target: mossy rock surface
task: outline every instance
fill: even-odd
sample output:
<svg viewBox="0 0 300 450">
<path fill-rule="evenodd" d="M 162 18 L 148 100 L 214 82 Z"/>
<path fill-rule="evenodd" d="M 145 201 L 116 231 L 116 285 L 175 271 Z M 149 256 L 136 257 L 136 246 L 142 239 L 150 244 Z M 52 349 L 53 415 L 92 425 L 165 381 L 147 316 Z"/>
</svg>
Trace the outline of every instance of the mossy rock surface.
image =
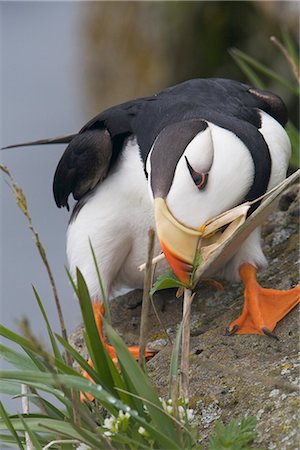
<svg viewBox="0 0 300 450">
<path fill-rule="evenodd" d="M 256 446 L 263 449 L 294 450 L 299 449 L 299 394 L 297 390 L 299 383 L 299 311 L 297 307 L 278 324 L 275 331 L 280 340 L 258 335 L 226 335 L 226 329 L 229 323 L 239 315 L 243 302 L 243 290 L 240 283 L 230 284 L 225 282 L 223 292 L 204 284 L 198 288 L 192 307 L 191 330 L 190 377 L 190 397 L 191 407 L 195 408 L 197 425 L 205 443 L 212 430 L 216 420 L 220 419 L 226 423 L 232 418 L 240 418 L 246 415 L 255 415 L 258 421 Z M 294 185 L 282 196 L 277 209 L 269 218 L 263 227 L 264 250 L 269 262 L 269 267 L 259 274 L 259 281 L 265 287 L 274 287 L 278 289 L 289 289 L 297 284 L 299 276 L 299 203 L 298 187 Z M 142 292 L 137 290 L 111 301 L 111 312 L 114 326 L 128 344 L 138 343 Z M 148 370 L 161 395 L 167 396 L 169 366 L 171 349 L 164 331 L 152 310 L 149 319 L 149 345 L 161 351 L 148 363 Z M 182 300 L 175 297 L 175 291 L 169 290 L 155 294 L 155 304 L 162 324 L 173 338 L 182 315 Z M 82 346 L 81 328 L 73 334 L 73 341 L 77 348 Z"/>
</svg>

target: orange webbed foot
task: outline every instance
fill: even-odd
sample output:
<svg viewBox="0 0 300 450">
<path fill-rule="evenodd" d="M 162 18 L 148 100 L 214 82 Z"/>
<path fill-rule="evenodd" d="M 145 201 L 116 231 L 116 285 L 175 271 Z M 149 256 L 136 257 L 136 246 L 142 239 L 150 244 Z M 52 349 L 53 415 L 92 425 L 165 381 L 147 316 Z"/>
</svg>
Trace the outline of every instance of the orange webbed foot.
<svg viewBox="0 0 300 450">
<path fill-rule="evenodd" d="M 300 285 L 290 290 L 281 291 L 273 289 L 267 289 L 260 286 L 256 280 L 256 268 L 249 263 L 245 263 L 240 268 L 240 275 L 245 287 L 244 296 L 245 301 L 241 315 L 229 325 L 228 330 L 230 334 L 262 334 L 277 338 L 273 332 L 278 322 L 286 316 L 300 301 Z"/>
</svg>

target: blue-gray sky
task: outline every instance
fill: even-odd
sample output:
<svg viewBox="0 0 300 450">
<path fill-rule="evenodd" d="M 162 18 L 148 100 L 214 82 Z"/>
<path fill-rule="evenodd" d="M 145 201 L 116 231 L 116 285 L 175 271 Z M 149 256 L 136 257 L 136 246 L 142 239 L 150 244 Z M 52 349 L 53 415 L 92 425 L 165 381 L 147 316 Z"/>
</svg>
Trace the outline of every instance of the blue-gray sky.
<svg viewBox="0 0 300 450">
<path fill-rule="evenodd" d="M 79 2 L 0 2 L 1 20 L 1 146 L 28 140 L 50 137 L 79 130 L 86 119 L 80 100 L 83 96 L 82 81 L 80 77 L 80 28 L 81 6 Z M 28 317 L 35 333 L 44 340 L 45 329 L 33 294 L 31 284 L 35 286 L 39 293 L 55 330 L 59 332 L 58 322 L 53 299 L 45 270 L 41 262 L 25 220 L 16 205 L 4 176 L 0 173 L 1 220 L 1 322 L 8 327 L 18 330 L 17 322 L 23 314 Z M 9 150 L 1 153 L 1 162 L 9 167 L 15 179 L 25 192 L 34 224 L 46 249 L 58 286 L 68 327 L 70 331 L 80 322 L 79 309 L 68 283 L 64 269 L 66 263 L 65 250 L 65 234 L 68 218 L 68 212 L 57 208 L 52 197 L 52 178 L 64 146 L 50 146 Z"/>
</svg>

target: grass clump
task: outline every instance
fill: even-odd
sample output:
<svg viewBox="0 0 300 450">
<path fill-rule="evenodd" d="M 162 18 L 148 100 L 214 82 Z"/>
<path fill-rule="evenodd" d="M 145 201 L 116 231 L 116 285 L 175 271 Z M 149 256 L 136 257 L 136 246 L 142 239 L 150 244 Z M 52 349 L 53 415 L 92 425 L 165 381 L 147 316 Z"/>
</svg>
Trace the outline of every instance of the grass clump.
<svg viewBox="0 0 300 450">
<path fill-rule="evenodd" d="M 300 92 L 299 88 L 300 82 L 300 74 L 299 70 L 300 64 L 299 57 L 299 53 L 291 38 L 286 32 L 282 32 L 282 42 L 274 36 L 270 36 L 270 41 L 274 44 L 286 62 L 287 74 L 283 76 L 263 64 L 254 58 L 243 52 L 235 48 L 230 49 L 229 52 L 234 60 L 253 86 L 263 90 L 267 90 L 267 83 L 272 82 L 283 88 L 288 96 L 293 96 L 297 101 L 299 106 L 299 98 Z M 291 142 L 292 148 L 292 153 L 290 163 L 291 168 L 296 169 L 300 167 L 300 141 L 299 132 L 295 125 L 289 120 L 286 126 L 286 130 Z"/>
<path fill-rule="evenodd" d="M 0 335 L 6 339 L 8 345 L 0 344 L 1 355 L 15 370 L 0 371 L 0 391 L 10 396 L 22 398 L 23 413 L 9 415 L 0 402 L 0 440 L 2 444 L 23 450 L 71 449 L 112 449 L 137 450 L 144 449 L 201 450 L 200 435 L 193 424 L 194 414 L 187 401 L 180 398 L 178 371 L 182 323 L 174 343 L 171 361 L 170 376 L 169 399 L 160 399 L 148 376 L 132 357 L 124 342 L 108 322 L 104 321 L 107 335 L 116 352 L 118 360 L 118 370 L 115 366 L 98 334 L 88 288 L 81 272 L 77 270 L 75 281 L 68 275 L 80 304 L 85 330 L 84 337 L 93 366 L 89 365 L 76 349 L 69 344 L 57 292 L 45 251 L 33 226 L 24 194 L 14 181 L 7 167 L 0 167 L 9 178 L 18 204 L 28 221 L 30 230 L 34 234 L 37 247 L 48 274 L 58 311 L 61 333 L 57 335 L 52 329 L 37 290 L 33 290 L 46 330 L 51 350 L 47 350 L 34 336 L 27 321 L 22 322 L 23 335 L 16 333 L 0 325 Z M 213 450 L 225 448 L 233 450 L 246 450 L 255 436 L 255 422 L 249 419 L 242 419 L 241 424 L 232 420 L 228 426 L 217 424 L 215 436 L 211 438 L 208 449 Z M 80 393 L 87 393 L 94 397 L 94 401 L 80 402 Z M 73 360 L 80 366 L 80 372 L 74 369 Z M 92 381 L 83 376 L 83 370 L 87 373 Z M 17 343 L 18 350 L 12 348 Z"/>
</svg>

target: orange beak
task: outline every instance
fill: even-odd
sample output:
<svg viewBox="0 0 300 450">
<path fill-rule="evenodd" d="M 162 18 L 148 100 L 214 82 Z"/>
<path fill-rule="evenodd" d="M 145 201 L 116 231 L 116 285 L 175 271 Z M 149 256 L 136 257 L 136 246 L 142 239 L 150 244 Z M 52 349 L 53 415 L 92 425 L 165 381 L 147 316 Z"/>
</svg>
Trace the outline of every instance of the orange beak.
<svg viewBox="0 0 300 450">
<path fill-rule="evenodd" d="M 154 199 L 155 218 L 158 237 L 163 251 L 170 266 L 176 275 L 182 282 L 188 286 L 191 280 L 191 276 L 193 269 L 193 263 L 200 238 L 202 234 L 200 230 L 189 228 L 179 222 L 171 213 L 168 208 L 164 199 L 160 197 Z"/>
</svg>

